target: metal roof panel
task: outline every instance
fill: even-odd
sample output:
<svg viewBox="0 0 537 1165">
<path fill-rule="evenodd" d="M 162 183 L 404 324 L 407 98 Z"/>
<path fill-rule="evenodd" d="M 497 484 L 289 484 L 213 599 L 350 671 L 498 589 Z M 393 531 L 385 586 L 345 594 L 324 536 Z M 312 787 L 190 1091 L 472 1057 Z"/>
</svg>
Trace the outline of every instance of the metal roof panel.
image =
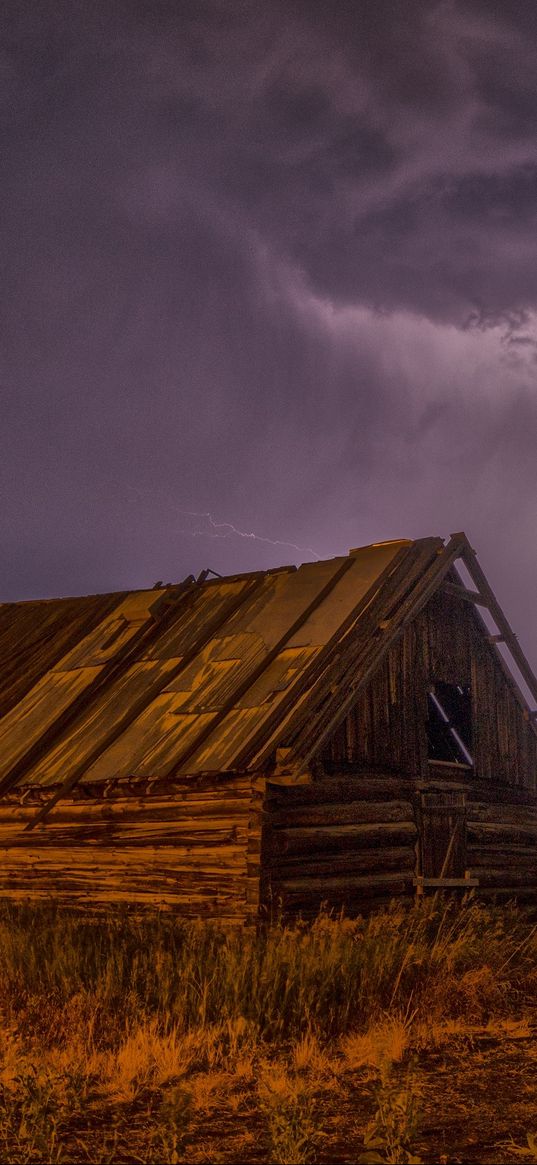
<svg viewBox="0 0 537 1165">
<path fill-rule="evenodd" d="M 399 595 L 405 596 L 406 570 L 411 580 L 427 569 L 438 540 L 421 540 L 415 544 L 401 541 L 360 548 L 348 556 L 279 570 L 147 591 L 67 601 L 73 605 L 61 611 L 72 625 L 68 636 L 61 629 L 60 605 L 52 603 L 43 614 L 43 637 L 39 638 L 39 615 L 23 616 L 15 603 L 7 613 L 0 606 L 0 665 L 3 645 L 16 643 L 12 627 L 28 623 L 28 641 L 40 657 L 38 681 L 0 721 L 0 778 L 24 763 L 28 744 L 43 745 L 17 777 L 19 784 L 57 785 L 69 780 L 105 781 L 120 776 L 160 777 L 179 772 L 223 771 L 256 763 L 258 754 L 264 757 L 296 721 L 301 724 L 313 692 L 316 710 L 335 700 L 329 684 L 342 643 L 346 659 L 361 659 L 362 643 L 376 633 L 367 613 L 375 593 L 375 609 L 390 615 Z M 369 643 L 367 659 L 374 656 L 374 644 Z"/>
</svg>

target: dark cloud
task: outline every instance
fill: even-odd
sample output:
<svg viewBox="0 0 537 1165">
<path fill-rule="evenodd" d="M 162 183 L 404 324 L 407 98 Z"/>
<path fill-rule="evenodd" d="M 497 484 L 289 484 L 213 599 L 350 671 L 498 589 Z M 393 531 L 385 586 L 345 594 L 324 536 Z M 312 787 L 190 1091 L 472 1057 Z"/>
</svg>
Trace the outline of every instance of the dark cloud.
<svg viewBox="0 0 537 1165">
<path fill-rule="evenodd" d="M 310 546 L 322 556 L 385 537 L 443 534 L 466 527 L 521 634 L 537 654 L 537 623 L 527 585 L 535 570 L 537 235 L 537 43 L 534 4 L 472 0 L 271 1 L 221 0 L 40 0 L 38 6 L 7 0 L 0 57 L 2 312 L 0 341 L 3 598 L 87 591 L 173 580 L 209 565 L 220 571 L 242 570 L 310 557 Z"/>
</svg>

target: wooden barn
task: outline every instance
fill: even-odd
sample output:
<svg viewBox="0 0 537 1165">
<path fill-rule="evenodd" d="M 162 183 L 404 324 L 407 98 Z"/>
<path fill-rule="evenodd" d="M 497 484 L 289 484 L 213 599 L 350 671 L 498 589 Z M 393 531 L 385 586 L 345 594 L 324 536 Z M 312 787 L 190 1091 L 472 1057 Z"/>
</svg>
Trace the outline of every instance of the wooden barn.
<svg viewBox="0 0 537 1165">
<path fill-rule="evenodd" d="M 332 560 L 222 578 L 210 573 L 151 590 L 76 598 L 0 605 L 0 896 L 14 900 L 30 898 L 108 909 L 116 902 L 170 908 L 183 915 L 252 922 L 281 903 L 286 915 L 311 915 L 324 902 L 352 915 L 400 894 L 408 897 L 441 887 L 510 896 L 537 894 L 537 682 L 463 534 L 456 534 L 446 544 L 439 538 L 373 544 Z"/>
</svg>

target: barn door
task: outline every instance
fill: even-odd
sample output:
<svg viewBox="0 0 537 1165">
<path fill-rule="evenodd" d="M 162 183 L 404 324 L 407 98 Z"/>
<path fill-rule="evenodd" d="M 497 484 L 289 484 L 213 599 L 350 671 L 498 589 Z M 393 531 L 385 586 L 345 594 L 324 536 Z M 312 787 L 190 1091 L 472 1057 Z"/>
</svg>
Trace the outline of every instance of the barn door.
<svg viewBox="0 0 537 1165">
<path fill-rule="evenodd" d="M 427 884 L 427 880 L 464 880 L 466 867 L 466 792 L 437 791 L 421 793 L 420 875 Z"/>
</svg>

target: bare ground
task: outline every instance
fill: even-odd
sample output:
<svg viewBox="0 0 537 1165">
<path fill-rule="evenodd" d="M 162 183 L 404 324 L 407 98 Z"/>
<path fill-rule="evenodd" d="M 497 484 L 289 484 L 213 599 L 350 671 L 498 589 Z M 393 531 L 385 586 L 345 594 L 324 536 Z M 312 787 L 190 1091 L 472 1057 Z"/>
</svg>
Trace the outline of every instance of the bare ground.
<svg viewBox="0 0 537 1165">
<path fill-rule="evenodd" d="M 401 1061 L 391 1066 L 392 1079 L 406 1080 L 410 1055 L 413 1081 L 418 1094 L 419 1125 L 410 1149 L 426 1165 L 500 1165 L 518 1160 L 537 1162 L 537 1158 L 527 1147 L 527 1133 L 537 1132 L 537 1016 L 534 1021 L 468 1029 L 447 1037 L 443 1046 L 405 1052 Z M 268 1121 L 260 1104 L 256 1077 L 247 1083 L 237 1081 L 235 1075 L 222 1072 L 214 1075 L 200 1073 L 185 1082 L 193 1090 L 194 1104 L 185 1136 L 176 1147 L 177 1160 L 193 1165 L 268 1165 L 273 1159 Z M 376 1108 L 378 1072 L 368 1066 L 352 1070 L 338 1057 L 331 1060 L 332 1070 L 308 1079 L 308 1090 L 314 1101 L 317 1144 L 310 1159 L 321 1165 L 356 1162 L 364 1151 L 363 1133 Z M 128 1103 L 103 1103 L 99 1097 L 88 1098 L 87 1108 L 73 1115 L 63 1133 L 64 1161 L 89 1159 L 81 1149 L 92 1143 L 101 1160 L 135 1165 L 152 1159 L 148 1152 L 148 1128 L 154 1123 L 165 1093 L 149 1091 Z M 155 1147 L 155 1162 L 160 1159 Z"/>
</svg>

